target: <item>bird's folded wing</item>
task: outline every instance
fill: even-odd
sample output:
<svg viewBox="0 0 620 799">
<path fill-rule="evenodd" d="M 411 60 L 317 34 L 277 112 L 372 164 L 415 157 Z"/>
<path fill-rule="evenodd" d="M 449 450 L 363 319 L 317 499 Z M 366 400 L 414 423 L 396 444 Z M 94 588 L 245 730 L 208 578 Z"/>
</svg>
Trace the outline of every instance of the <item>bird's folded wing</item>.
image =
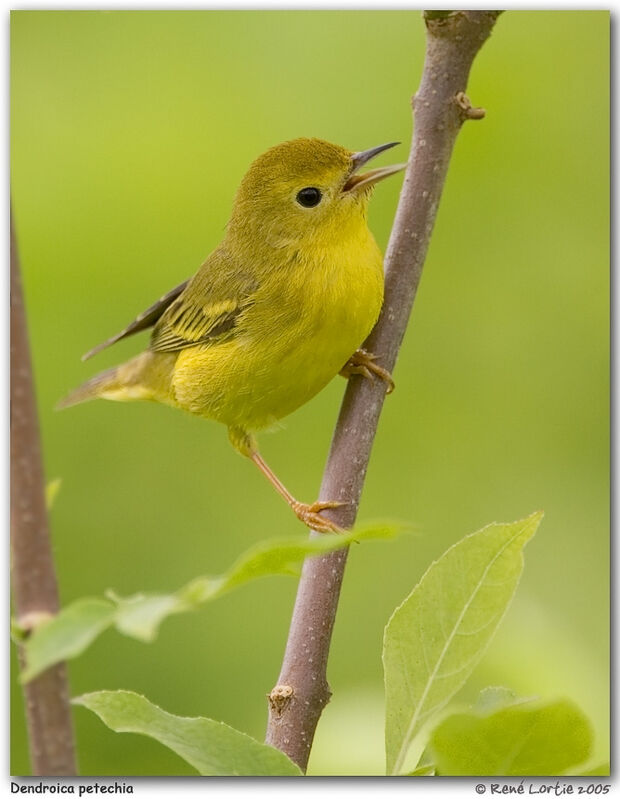
<svg viewBox="0 0 620 799">
<path fill-rule="evenodd" d="M 252 303 L 252 296 L 257 287 L 255 281 L 239 274 L 229 281 L 218 279 L 209 280 L 203 271 L 191 281 L 184 292 L 168 307 L 153 330 L 150 346 L 152 350 L 160 352 L 171 352 L 202 344 L 221 342 L 233 336 L 241 313 Z"/>
<path fill-rule="evenodd" d="M 181 294 L 188 284 L 190 280 L 186 280 L 164 295 L 143 312 L 136 317 L 128 326 L 118 333 L 92 349 L 81 357 L 83 361 L 87 360 L 96 354 L 120 340 L 153 326 L 162 316 L 166 310 Z"/>
</svg>

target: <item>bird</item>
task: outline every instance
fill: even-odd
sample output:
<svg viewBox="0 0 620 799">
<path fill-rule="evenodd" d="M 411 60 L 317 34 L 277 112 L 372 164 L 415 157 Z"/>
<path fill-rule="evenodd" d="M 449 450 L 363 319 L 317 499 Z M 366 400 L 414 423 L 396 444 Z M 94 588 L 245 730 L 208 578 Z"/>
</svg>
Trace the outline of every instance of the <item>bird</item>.
<svg viewBox="0 0 620 799">
<path fill-rule="evenodd" d="M 343 503 L 331 500 L 303 503 L 294 498 L 260 455 L 255 433 L 275 427 L 280 420 L 310 400 L 338 374 L 348 378 L 355 374 L 383 380 L 389 393 L 394 386 L 391 376 L 362 345 L 375 324 L 383 304 L 383 256 L 366 222 L 369 200 L 377 182 L 404 169 L 405 163 L 359 172 L 374 157 L 400 143 L 392 142 L 357 152 L 317 138 L 299 138 L 272 146 L 252 163 L 240 183 L 223 239 L 193 276 L 162 296 L 124 329 L 85 354 L 83 360 L 136 333 L 152 328 L 148 349 L 126 362 L 92 377 L 58 403 L 59 409 L 97 398 L 123 401 L 152 400 L 225 424 L 233 447 L 256 465 L 303 523 L 319 533 L 342 532 L 341 527 L 320 513 Z"/>
</svg>

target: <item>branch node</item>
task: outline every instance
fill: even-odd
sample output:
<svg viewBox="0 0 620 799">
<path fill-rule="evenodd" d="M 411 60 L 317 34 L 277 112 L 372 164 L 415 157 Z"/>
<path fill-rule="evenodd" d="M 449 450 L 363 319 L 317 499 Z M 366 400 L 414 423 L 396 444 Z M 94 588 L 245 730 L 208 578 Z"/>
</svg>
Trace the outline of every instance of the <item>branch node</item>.
<svg viewBox="0 0 620 799">
<path fill-rule="evenodd" d="M 275 716 L 276 718 L 280 718 L 294 695 L 294 690 L 292 686 L 288 685 L 276 685 L 267 696 L 271 711 Z"/>
<path fill-rule="evenodd" d="M 465 120 L 469 119 L 474 120 L 478 120 L 484 118 L 486 113 L 485 109 L 480 107 L 473 107 L 469 98 L 465 93 L 461 91 L 456 94 L 454 98 L 455 103 L 461 111 L 462 118 Z"/>
<path fill-rule="evenodd" d="M 55 617 L 55 614 L 45 610 L 39 611 L 31 611 L 22 615 L 16 619 L 16 624 L 19 630 L 27 636 L 37 628 L 48 622 Z"/>
<path fill-rule="evenodd" d="M 457 11 L 429 10 L 425 10 L 423 13 L 423 17 L 428 28 L 429 23 L 434 23 L 438 25 L 445 25 L 448 21 L 460 12 Z"/>
</svg>

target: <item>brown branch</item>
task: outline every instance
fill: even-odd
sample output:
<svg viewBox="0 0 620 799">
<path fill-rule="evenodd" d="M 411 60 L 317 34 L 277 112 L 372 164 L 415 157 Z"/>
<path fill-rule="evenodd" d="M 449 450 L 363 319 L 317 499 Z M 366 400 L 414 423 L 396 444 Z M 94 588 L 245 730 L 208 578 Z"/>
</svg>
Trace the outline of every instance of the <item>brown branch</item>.
<svg viewBox="0 0 620 799">
<path fill-rule="evenodd" d="M 10 307 L 11 443 L 11 576 L 14 605 L 18 626 L 26 632 L 58 611 L 58 595 L 49 535 L 37 415 L 17 246 L 11 219 L 11 303 Z M 32 770 L 36 776 L 72 776 L 76 774 L 73 733 L 65 666 L 61 662 L 24 686 L 24 691 Z M 24 650 L 19 647 L 20 665 L 24 665 Z"/>
<path fill-rule="evenodd" d="M 381 357 L 380 364 L 392 372 L 415 298 L 454 143 L 465 119 L 483 117 L 483 109 L 474 109 L 464 93 L 473 59 L 492 30 L 499 11 L 460 11 L 451 13 L 425 14 L 427 34 L 425 63 L 420 87 L 412 102 L 415 120 L 411 154 L 385 259 L 386 274 L 384 303 L 381 316 L 364 347 Z M 303 568 L 278 685 L 270 693 L 267 743 L 280 748 L 305 771 L 318 719 L 330 696 L 326 675 L 327 659 L 347 554 L 342 550 L 325 556 L 307 559 Z M 345 501 L 346 505 L 325 514 L 345 528 L 354 524 L 373 441 L 385 395 L 385 383 L 352 377 L 347 388 L 336 427 L 321 486 L 320 498 Z"/>
</svg>

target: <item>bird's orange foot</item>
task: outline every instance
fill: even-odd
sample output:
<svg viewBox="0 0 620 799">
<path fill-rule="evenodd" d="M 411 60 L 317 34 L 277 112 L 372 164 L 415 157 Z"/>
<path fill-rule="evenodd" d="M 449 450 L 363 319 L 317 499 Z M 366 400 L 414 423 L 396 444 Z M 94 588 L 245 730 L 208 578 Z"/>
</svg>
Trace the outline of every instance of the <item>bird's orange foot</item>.
<svg viewBox="0 0 620 799">
<path fill-rule="evenodd" d="M 294 501 L 291 506 L 298 519 L 310 528 L 318 532 L 323 533 L 333 532 L 334 533 L 343 533 L 346 531 L 335 523 L 319 515 L 321 510 L 339 507 L 346 503 L 335 501 L 317 501 L 311 504 Z"/>
<path fill-rule="evenodd" d="M 360 347 L 351 357 L 340 372 L 343 377 L 348 378 L 355 374 L 359 374 L 368 379 L 373 380 L 375 375 L 387 384 L 386 394 L 391 394 L 395 387 L 395 383 L 390 373 L 375 362 L 378 356 L 368 352 Z"/>
</svg>

